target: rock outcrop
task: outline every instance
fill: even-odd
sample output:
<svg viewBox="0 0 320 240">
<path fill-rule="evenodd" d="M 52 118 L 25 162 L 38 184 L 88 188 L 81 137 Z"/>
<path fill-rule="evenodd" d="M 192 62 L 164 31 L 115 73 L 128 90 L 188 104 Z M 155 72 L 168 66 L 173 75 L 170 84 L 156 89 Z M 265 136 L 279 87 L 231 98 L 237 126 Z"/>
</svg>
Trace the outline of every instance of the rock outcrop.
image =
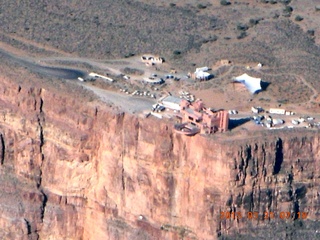
<svg viewBox="0 0 320 240">
<path fill-rule="evenodd" d="M 247 239 L 261 237 L 278 236 L 289 239 L 292 234 L 316 236 L 313 225 L 319 217 L 320 144 L 318 132 L 310 130 L 292 131 L 253 135 L 246 139 L 217 135 L 209 138 L 201 136 L 187 137 L 175 134 L 172 130 L 172 123 L 151 119 L 142 119 L 119 111 L 96 101 L 80 100 L 76 91 L 79 87 L 73 86 L 76 90 L 68 92 L 63 86 L 43 82 L 23 84 L 6 77 L 1 77 L 0 94 L 0 162 L 1 179 L 0 192 L 0 238 L 6 239 L 216 239 L 220 237 L 231 238 L 236 235 L 245 235 Z M 243 214 L 241 219 L 225 219 L 220 213 Z M 279 219 L 280 211 L 293 213 L 289 219 Z M 247 212 L 259 212 L 258 219 L 248 219 Z M 273 212 L 276 216 L 272 219 L 264 219 L 264 212 Z M 298 219 L 298 212 L 308 212 L 307 219 Z"/>
</svg>

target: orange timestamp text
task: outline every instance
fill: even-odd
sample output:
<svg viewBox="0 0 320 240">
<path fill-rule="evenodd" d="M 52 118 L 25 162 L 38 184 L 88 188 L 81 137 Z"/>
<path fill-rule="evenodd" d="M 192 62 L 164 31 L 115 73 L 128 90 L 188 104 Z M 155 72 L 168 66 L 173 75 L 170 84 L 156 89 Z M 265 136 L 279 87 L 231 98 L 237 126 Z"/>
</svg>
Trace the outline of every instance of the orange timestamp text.
<svg viewBox="0 0 320 240">
<path fill-rule="evenodd" d="M 250 220 L 267 219 L 273 219 L 277 218 L 282 219 L 306 219 L 309 213 L 305 212 L 279 212 L 281 213 L 277 214 L 274 212 L 264 212 L 260 214 L 258 213 L 260 212 L 249 212 L 245 213 L 239 212 L 221 211 L 220 214 L 220 219 L 223 220 L 229 219 L 234 220 L 246 219 Z"/>
</svg>

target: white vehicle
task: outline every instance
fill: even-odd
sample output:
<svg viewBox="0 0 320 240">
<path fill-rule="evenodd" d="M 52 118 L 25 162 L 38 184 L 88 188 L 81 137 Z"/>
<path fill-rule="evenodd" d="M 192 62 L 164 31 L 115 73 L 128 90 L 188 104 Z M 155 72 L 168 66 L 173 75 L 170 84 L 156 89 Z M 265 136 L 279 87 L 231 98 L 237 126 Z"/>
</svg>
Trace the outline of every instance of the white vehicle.
<svg viewBox="0 0 320 240">
<path fill-rule="evenodd" d="M 292 124 L 297 125 L 299 124 L 299 121 L 294 119 L 290 122 L 292 122 Z"/>
<path fill-rule="evenodd" d="M 238 111 L 236 110 L 229 110 L 228 113 L 231 114 L 238 114 Z"/>
</svg>

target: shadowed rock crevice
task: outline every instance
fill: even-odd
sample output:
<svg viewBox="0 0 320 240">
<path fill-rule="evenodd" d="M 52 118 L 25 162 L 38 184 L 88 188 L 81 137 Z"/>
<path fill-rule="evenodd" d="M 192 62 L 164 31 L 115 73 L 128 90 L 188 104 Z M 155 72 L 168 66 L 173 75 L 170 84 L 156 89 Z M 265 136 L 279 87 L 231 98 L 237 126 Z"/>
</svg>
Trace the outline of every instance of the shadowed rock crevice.
<svg viewBox="0 0 320 240">
<path fill-rule="evenodd" d="M 28 235 L 31 234 L 31 226 L 28 220 L 26 219 L 24 219 L 27 229 L 27 233 Z"/>
<path fill-rule="evenodd" d="M 4 164 L 5 156 L 5 143 L 4 138 L 2 134 L 0 134 L 0 142 L 1 146 L 0 157 L 0 162 L 2 166 Z"/>
<path fill-rule="evenodd" d="M 279 138 L 276 143 L 275 161 L 273 172 L 274 175 L 279 173 L 281 169 L 281 166 L 283 162 L 283 149 L 282 140 Z"/>
</svg>

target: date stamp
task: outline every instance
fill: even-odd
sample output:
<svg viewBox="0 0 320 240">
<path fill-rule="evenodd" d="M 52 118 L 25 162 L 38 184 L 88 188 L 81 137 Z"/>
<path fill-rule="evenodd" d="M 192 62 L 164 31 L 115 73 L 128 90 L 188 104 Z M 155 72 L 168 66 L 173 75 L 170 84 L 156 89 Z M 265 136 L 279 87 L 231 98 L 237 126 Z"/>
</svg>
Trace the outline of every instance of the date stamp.
<svg viewBox="0 0 320 240">
<path fill-rule="evenodd" d="M 261 213 L 257 212 L 249 212 L 245 213 L 239 212 L 222 211 L 221 213 L 220 211 L 220 219 L 223 220 L 228 220 L 226 219 L 235 220 L 245 219 L 252 220 L 256 220 L 261 219 L 259 220 L 278 219 L 284 219 L 282 220 L 291 219 L 307 219 L 309 213 L 305 212 L 280 212 L 277 214 L 274 212 L 265 212 Z"/>
</svg>

